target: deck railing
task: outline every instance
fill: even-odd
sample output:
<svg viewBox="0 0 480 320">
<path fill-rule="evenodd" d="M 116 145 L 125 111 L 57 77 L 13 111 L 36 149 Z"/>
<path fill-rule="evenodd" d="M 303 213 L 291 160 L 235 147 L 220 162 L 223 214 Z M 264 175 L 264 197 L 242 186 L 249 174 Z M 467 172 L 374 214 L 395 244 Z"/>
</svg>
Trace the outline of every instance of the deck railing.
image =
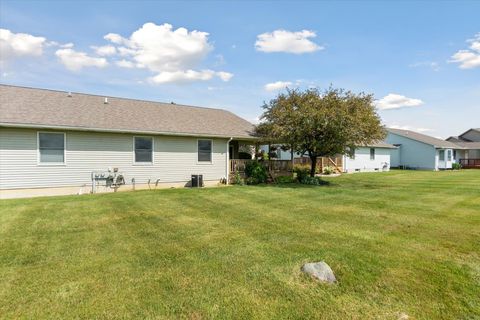
<svg viewBox="0 0 480 320">
<path fill-rule="evenodd" d="M 459 159 L 459 161 L 460 165 L 464 168 L 473 168 L 480 169 L 480 159 Z"/>
<path fill-rule="evenodd" d="M 279 172 L 291 172 L 294 165 L 306 165 L 310 166 L 311 162 L 309 158 L 304 157 L 300 158 L 295 158 L 292 165 L 292 160 L 264 160 L 260 161 L 267 169 L 268 171 Z M 321 157 L 317 159 L 317 171 L 321 173 L 326 166 L 333 167 L 336 172 L 341 173 L 343 167 L 342 156 L 336 157 Z M 236 173 L 234 172 L 244 173 L 245 171 L 246 164 L 253 160 L 247 159 L 230 159 L 230 173 Z"/>
<path fill-rule="evenodd" d="M 279 172 L 292 172 L 292 162 L 289 160 L 263 160 L 259 162 L 266 167 L 268 171 Z M 245 171 L 246 164 L 253 160 L 247 159 L 230 159 L 230 172 L 233 173 L 237 172 L 244 173 Z"/>
<path fill-rule="evenodd" d="M 323 172 L 323 169 L 328 166 L 329 167 L 333 167 L 334 169 L 337 173 L 341 173 L 343 170 L 343 158 L 342 156 L 339 156 L 335 157 L 321 157 L 317 158 L 317 162 L 316 164 L 318 173 L 319 172 Z M 311 162 L 310 158 L 304 157 L 300 158 L 295 158 L 294 160 L 294 164 L 306 165 L 310 166 Z"/>
</svg>

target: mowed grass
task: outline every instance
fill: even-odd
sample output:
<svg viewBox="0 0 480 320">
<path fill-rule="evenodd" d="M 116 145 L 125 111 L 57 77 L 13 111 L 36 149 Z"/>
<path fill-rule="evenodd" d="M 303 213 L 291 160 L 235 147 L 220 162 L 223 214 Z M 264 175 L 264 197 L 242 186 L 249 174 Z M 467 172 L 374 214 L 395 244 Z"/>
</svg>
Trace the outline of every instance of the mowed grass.
<svg viewBox="0 0 480 320">
<path fill-rule="evenodd" d="M 254 186 L 200 189 L 175 189 L 111 194 L 42 198 L 0 201 L 0 317 L 33 319 L 50 318 L 144 318 L 153 319 L 176 318 L 208 319 L 212 318 L 329 319 L 396 319 L 404 313 L 412 319 L 480 319 L 480 170 L 465 170 L 458 172 L 424 172 L 400 171 L 347 175 L 329 179 L 332 185 L 323 187 L 281 186 Z M 319 283 L 302 274 L 299 269 L 304 262 L 325 260 L 336 273 L 338 283 L 334 285 Z"/>
</svg>

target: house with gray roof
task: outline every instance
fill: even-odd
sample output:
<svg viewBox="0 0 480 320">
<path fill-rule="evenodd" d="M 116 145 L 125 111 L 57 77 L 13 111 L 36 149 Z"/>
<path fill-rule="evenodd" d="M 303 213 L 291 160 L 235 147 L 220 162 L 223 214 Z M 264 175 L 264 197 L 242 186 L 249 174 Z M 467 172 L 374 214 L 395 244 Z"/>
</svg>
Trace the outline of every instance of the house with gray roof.
<svg viewBox="0 0 480 320">
<path fill-rule="evenodd" d="M 401 167 L 413 169 L 428 170 L 436 170 L 451 169 L 453 163 L 458 162 L 460 155 L 458 151 L 464 148 L 452 142 L 440 139 L 410 130 L 406 130 L 387 128 L 387 136 L 385 141 L 398 147 L 392 154 L 391 163 L 392 167 Z"/>
<path fill-rule="evenodd" d="M 459 156 L 459 160 L 461 165 L 466 168 L 480 168 L 480 128 L 472 128 L 458 136 L 452 136 L 446 139 L 446 140 L 455 144 L 461 147 L 463 149 L 458 152 Z"/>
<path fill-rule="evenodd" d="M 151 188 L 159 186 L 189 186 L 192 174 L 201 174 L 205 185 L 211 185 L 228 180 L 229 170 L 229 160 L 237 157 L 241 144 L 250 144 L 255 140 L 251 123 L 226 110 L 94 95 L 5 85 L 0 85 L 0 196 L 58 194 L 69 194 L 81 192 L 88 192 L 101 186 L 106 190 L 122 188 Z"/>
</svg>

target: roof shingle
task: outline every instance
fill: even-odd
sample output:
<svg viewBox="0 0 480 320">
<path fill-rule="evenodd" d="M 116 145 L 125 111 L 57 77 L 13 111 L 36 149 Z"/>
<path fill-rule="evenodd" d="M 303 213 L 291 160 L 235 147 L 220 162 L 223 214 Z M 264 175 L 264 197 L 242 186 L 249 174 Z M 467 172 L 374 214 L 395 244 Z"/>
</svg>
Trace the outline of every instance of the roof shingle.
<svg viewBox="0 0 480 320">
<path fill-rule="evenodd" d="M 434 146 L 440 148 L 448 148 L 461 149 L 461 147 L 454 143 L 444 140 L 433 137 L 410 130 L 405 130 L 399 129 L 387 128 L 387 131 L 405 137 Z"/>
<path fill-rule="evenodd" d="M 104 103 L 106 97 L 96 95 L 73 93 L 70 97 L 67 92 L 5 85 L 0 85 L 0 125 L 57 127 L 71 129 L 99 131 L 138 132 L 145 132 L 161 134 L 230 137 L 241 139 L 252 139 L 253 125 L 247 121 L 226 110 L 188 106 L 156 102 L 112 97 L 108 97 L 108 103 Z"/>
</svg>

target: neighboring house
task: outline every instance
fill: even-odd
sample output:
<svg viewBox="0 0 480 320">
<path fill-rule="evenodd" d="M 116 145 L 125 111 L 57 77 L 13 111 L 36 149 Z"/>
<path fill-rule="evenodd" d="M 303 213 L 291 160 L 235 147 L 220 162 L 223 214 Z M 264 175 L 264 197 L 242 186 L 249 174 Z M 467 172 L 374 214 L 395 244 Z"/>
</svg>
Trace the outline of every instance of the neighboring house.
<svg viewBox="0 0 480 320">
<path fill-rule="evenodd" d="M 452 142 L 464 149 L 462 150 L 458 150 L 458 158 L 463 167 L 480 168 L 480 128 L 473 128 L 468 130 L 462 134 L 458 136 L 453 136 L 446 139 L 447 141 Z"/>
<path fill-rule="evenodd" d="M 391 154 L 396 152 L 397 147 L 391 144 L 384 142 L 379 142 L 374 144 L 356 148 L 353 157 L 344 156 L 343 165 L 344 172 L 361 172 L 384 171 L 389 171 L 391 166 Z"/>
<path fill-rule="evenodd" d="M 384 142 L 379 142 L 371 145 L 358 147 L 355 150 L 353 157 L 345 156 L 340 156 L 333 160 L 336 162 L 341 163 L 340 170 L 347 173 L 358 172 L 390 171 L 391 153 L 398 149 L 395 146 Z M 281 150 L 278 146 L 272 151 L 277 153 L 277 159 L 282 160 L 291 160 L 291 152 Z M 267 145 L 264 145 L 259 148 L 263 151 L 268 153 L 269 149 Z M 303 158 L 299 153 L 294 153 L 294 159 Z M 325 165 L 329 166 L 329 161 L 325 161 Z M 319 164 L 322 160 L 318 160 Z"/>
<path fill-rule="evenodd" d="M 134 183 L 137 188 L 145 188 L 150 180 L 167 186 L 187 186 L 193 174 L 202 174 L 205 185 L 216 184 L 229 176 L 229 159 L 236 159 L 240 144 L 251 144 L 254 139 L 251 134 L 254 125 L 226 110 L 196 107 L 137 100 L 4 85 L 0 86 L 0 196 L 9 197 L 26 195 L 63 194 L 90 192 L 92 183 L 91 174 L 95 171 L 106 171 L 110 168 L 117 168 L 123 175 L 128 189 Z"/>
<path fill-rule="evenodd" d="M 409 130 L 405 130 L 388 128 L 386 142 L 394 145 L 398 147 L 392 154 L 391 167 L 402 167 L 414 169 L 429 170 L 434 170 L 451 169 L 453 164 L 459 159 L 459 155 L 458 151 L 464 148 L 454 143 Z"/>
</svg>

